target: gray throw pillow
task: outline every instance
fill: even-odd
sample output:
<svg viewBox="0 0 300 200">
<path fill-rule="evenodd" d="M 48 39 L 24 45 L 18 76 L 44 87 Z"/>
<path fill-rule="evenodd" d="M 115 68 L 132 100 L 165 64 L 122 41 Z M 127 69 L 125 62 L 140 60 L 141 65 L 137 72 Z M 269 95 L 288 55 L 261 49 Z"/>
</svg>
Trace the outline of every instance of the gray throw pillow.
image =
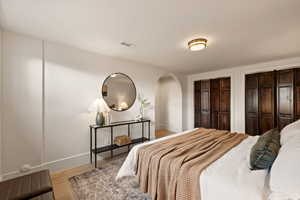
<svg viewBox="0 0 300 200">
<path fill-rule="evenodd" d="M 266 169 L 272 168 L 271 167 L 277 156 L 280 148 L 280 133 L 278 129 L 273 129 L 268 131 L 261 136 L 259 138 L 254 146 L 252 147 L 250 157 L 250 162 L 251 170 Z"/>
</svg>

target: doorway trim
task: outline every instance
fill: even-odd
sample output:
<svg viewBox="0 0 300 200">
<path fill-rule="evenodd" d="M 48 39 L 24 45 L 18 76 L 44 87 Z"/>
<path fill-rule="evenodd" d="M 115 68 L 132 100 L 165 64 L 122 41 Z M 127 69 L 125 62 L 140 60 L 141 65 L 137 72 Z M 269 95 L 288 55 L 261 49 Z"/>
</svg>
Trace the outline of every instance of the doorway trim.
<svg viewBox="0 0 300 200">
<path fill-rule="evenodd" d="M 158 77 L 156 81 L 155 92 L 155 102 L 154 109 L 157 109 L 156 108 L 156 98 L 158 93 L 159 81 L 162 78 L 166 77 L 170 77 L 174 79 L 179 90 L 178 92 L 179 92 L 178 98 L 179 102 L 178 112 L 179 118 L 179 125 L 178 129 L 180 132 L 183 131 L 183 96 L 182 85 L 178 78 L 175 74 L 171 73 L 167 73 Z M 155 110 L 155 114 L 154 119 L 156 123 L 156 110 Z"/>
</svg>

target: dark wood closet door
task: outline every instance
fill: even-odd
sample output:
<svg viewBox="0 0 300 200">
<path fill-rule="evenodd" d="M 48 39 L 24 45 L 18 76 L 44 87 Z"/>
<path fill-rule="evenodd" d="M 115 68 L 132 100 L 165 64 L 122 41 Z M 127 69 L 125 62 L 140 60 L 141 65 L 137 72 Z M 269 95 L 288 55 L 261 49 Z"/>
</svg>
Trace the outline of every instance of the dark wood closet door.
<svg viewBox="0 0 300 200">
<path fill-rule="evenodd" d="M 261 73 L 257 76 L 259 76 L 259 101 L 258 99 L 259 105 L 259 122 L 260 120 L 259 126 L 259 130 L 260 134 L 262 134 L 271 129 L 276 127 L 276 123 L 275 108 L 275 97 L 276 85 L 275 72 L 264 72 L 266 73 Z"/>
<path fill-rule="evenodd" d="M 194 83 L 194 124 L 195 128 L 200 127 L 201 113 L 201 81 L 197 81 L 195 82 Z"/>
<path fill-rule="evenodd" d="M 296 120 L 300 119 L 300 69 L 298 68 L 294 70 L 295 76 L 294 75 L 295 84 L 295 90 L 294 88 L 295 94 L 295 120 Z"/>
<path fill-rule="evenodd" d="M 259 122 L 258 117 L 259 119 L 258 98 L 258 74 L 248 74 L 250 75 L 246 75 L 245 86 L 245 94 L 246 114 L 246 133 L 252 135 L 258 135 L 260 130 L 259 129 Z"/>
<path fill-rule="evenodd" d="M 210 111 L 210 80 L 204 80 L 202 81 L 201 82 L 201 103 L 200 120 L 200 126 L 205 128 L 209 128 L 211 127 L 211 123 L 210 116 L 211 118 Z"/>
<path fill-rule="evenodd" d="M 230 130 L 230 92 L 231 94 L 230 87 L 230 78 L 223 78 L 221 79 L 220 80 L 220 93 L 219 97 L 220 99 L 219 124 L 219 129 L 224 130 Z"/>
<path fill-rule="evenodd" d="M 211 128 L 219 129 L 219 119 L 220 101 L 220 80 L 218 79 L 215 79 L 211 80 Z"/>
<path fill-rule="evenodd" d="M 290 70 L 282 70 L 277 72 L 277 94 L 278 92 L 277 99 L 277 107 L 278 127 L 281 129 L 287 125 L 293 122 L 294 118 L 294 99 L 293 95 L 294 81 L 294 70 L 292 69 Z"/>
<path fill-rule="evenodd" d="M 221 78 L 219 79 L 203 80 L 194 82 L 194 89 L 195 123 L 195 127 L 213 128 L 218 129 L 226 130 L 230 130 L 230 78 Z"/>
</svg>

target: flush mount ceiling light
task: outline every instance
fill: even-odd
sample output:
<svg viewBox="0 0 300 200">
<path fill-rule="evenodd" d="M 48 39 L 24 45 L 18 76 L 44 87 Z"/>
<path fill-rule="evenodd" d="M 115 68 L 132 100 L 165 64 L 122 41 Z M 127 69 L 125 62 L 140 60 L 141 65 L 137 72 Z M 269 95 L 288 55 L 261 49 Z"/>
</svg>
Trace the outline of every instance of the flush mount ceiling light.
<svg viewBox="0 0 300 200">
<path fill-rule="evenodd" d="M 191 51 L 199 51 L 205 49 L 207 46 L 207 39 L 203 38 L 199 38 L 192 40 L 188 42 L 188 46 Z"/>
</svg>

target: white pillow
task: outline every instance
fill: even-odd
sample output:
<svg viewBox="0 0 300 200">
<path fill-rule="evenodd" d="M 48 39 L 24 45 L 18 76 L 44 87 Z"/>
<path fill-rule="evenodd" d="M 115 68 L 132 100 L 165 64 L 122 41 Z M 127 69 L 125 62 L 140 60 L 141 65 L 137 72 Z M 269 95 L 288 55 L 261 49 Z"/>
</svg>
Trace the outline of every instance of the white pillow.
<svg viewBox="0 0 300 200">
<path fill-rule="evenodd" d="M 283 136 L 288 136 L 284 140 L 284 144 L 281 148 L 277 157 L 271 169 L 270 178 L 270 183 L 271 195 L 270 199 L 281 199 L 300 200 L 300 129 L 298 129 L 298 134 L 294 133 L 293 134 L 287 133 Z M 275 198 L 280 197 L 282 198 Z"/>
<path fill-rule="evenodd" d="M 289 142 L 293 140 L 292 138 L 300 134 L 300 120 L 299 120 L 297 121 L 296 121 L 288 125 L 282 129 L 280 134 L 281 136 L 281 144 L 282 146 Z"/>
</svg>

